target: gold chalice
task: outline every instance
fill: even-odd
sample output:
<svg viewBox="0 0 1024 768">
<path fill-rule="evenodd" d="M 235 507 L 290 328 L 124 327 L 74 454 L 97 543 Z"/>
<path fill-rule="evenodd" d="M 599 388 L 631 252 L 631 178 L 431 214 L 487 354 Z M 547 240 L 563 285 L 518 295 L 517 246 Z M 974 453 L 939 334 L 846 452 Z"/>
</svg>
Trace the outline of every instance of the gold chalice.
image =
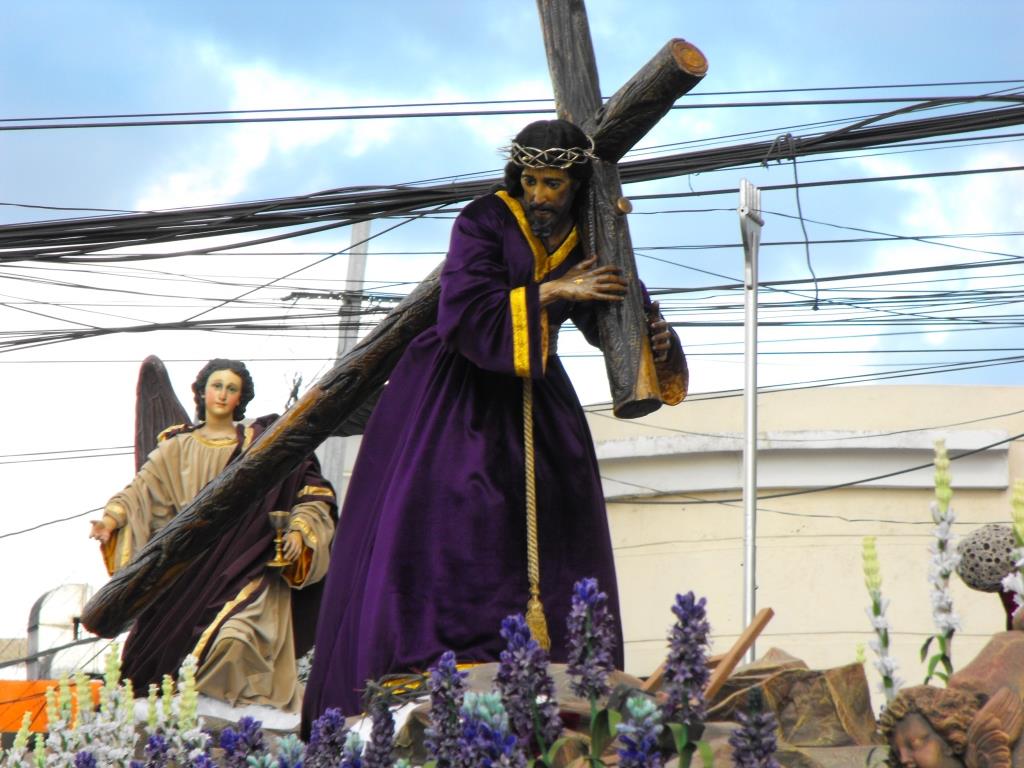
<svg viewBox="0 0 1024 768">
<path fill-rule="evenodd" d="M 285 559 L 282 552 L 285 531 L 288 525 L 290 514 L 288 511 L 278 510 L 269 511 L 269 516 L 272 528 L 275 530 L 275 558 L 265 564 L 269 567 L 282 568 L 292 564 Z"/>
</svg>

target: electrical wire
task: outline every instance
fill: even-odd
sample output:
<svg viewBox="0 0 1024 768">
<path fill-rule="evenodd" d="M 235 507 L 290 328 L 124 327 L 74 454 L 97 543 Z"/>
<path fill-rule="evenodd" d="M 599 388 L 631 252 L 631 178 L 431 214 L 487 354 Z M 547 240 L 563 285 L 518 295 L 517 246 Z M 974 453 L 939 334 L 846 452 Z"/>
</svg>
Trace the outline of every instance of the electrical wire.
<svg viewBox="0 0 1024 768">
<path fill-rule="evenodd" d="M 19 119 L 0 121 L 0 131 L 15 132 L 73 129 L 122 128 L 252 124 L 335 121 L 388 120 L 467 117 L 486 117 L 553 114 L 557 111 L 553 105 L 548 107 L 472 110 L 417 111 L 329 114 L 267 115 L 255 117 L 169 117 L 162 119 L 108 119 L 72 122 L 68 121 L 56 122 L 56 118 L 44 118 L 42 122 L 23 122 Z M 916 108 L 933 108 L 937 106 L 990 101 L 1001 102 L 1014 100 L 1012 96 L 964 96 L 934 97 L 909 95 L 900 97 L 880 97 L 837 99 L 795 99 L 768 101 L 713 102 L 708 103 L 689 100 L 681 104 L 674 104 L 668 109 L 676 111 L 715 109 L 769 108 L 820 106 L 847 106 L 869 104 L 913 103 Z"/>
<path fill-rule="evenodd" d="M 9 538 L 31 532 L 59 523 L 81 518 L 87 515 L 102 511 L 102 508 L 95 508 L 72 515 L 43 522 L 30 527 L 2 534 L 0 534 L 0 539 Z"/>
<path fill-rule="evenodd" d="M 27 223 L 0 227 L 0 260 L 63 259 L 118 247 L 229 234 L 240 234 L 273 227 L 290 227 L 333 219 L 333 224 L 321 224 L 301 230 L 305 235 L 362 219 L 398 215 L 454 204 L 486 192 L 497 181 L 484 179 L 440 185 L 340 189 L 289 198 L 181 210 Z M 793 138 L 793 156 L 836 153 L 887 143 L 990 130 L 1024 123 L 1024 105 L 902 120 L 891 124 L 876 124 L 898 115 L 905 116 L 907 109 L 882 113 L 823 134 Z M 756 142 L 749 144 L 621 163 L 619 167 L 624 184 L 773 160 L 771 142 Z M 975 102 L 979 99 L 937 100 L 913 106 L 915 110 Z M 234 245 L 193 251 L 206 253 L 238 246 Z M 883 178 L 925 178 L 929 175 L 906 175 Z M 274 241 L 282 237 L 251 240 L 250 244 Z M 801 185 L 805 188 L 833 182 L 812 182 Z M 864 183 L 865 179 L 848 179 L 839 183 Z M 1005 97 L 1008 101 L 1021 101 L 1024 97 Z M 951 173 L 978 173 L 974 170 Z"/>
<path fill-rule="evenodd" d="M 276 113 L 411 108 L 450 106 L 474 106 L 525 103 L 548 103 L 553 100 L 549 97 L 536 98 L 410 102 L 324 106 L 314 107 L 285 107 L 250 109 L 201 110 L 166 112 L 94 114 L 83 114 L 60 116 L 38 117 L 0 118 L 0 123 L 132 118 L 254 114 Z M 906 88 L 927 88 L 1006 84 L 1024 85 L 1024 80 L 988 80 L 845 86 L 827 86 L 792 88 L 698 92 L 692 96 L 727 96 L 781 93 L 798 93 L 830 91 L 887 90 Z"/>
</svg>

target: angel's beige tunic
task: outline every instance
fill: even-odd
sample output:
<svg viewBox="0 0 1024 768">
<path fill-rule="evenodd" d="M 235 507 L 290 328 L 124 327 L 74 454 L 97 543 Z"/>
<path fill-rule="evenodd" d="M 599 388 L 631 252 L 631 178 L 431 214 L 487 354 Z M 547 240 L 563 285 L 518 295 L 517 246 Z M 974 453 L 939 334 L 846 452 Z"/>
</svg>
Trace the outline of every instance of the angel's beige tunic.
<svg viewBox="0 0 1024 768">
<path fill-rule="evenodd" d="M 306 501 L 291 508 L 289 528 L 300 533 L 305 548 L 296 565 L 285 569 L 279 578 L 270 578 L 269 587 L 251 604 L 228 619 L 213 633 L 217 620 L 200 639 L 193 654 L 199 657 L 205 648 L 208 652 L 197 674 L 197 687 L 202 693 L 233 705 L 261 704 L 296 713 L 301 708 L 302 688 L 298 680 L 292 630 L 290 592 L 321 580 L 327 570 L 334 525 L 327 503 L 320 501 Z M 234 438 L 211 440 L 189 431 L 161 441 L 130 484 L 107 503 L 105 510 L 119 525 L 103 553 L 111 573 L 127 564 L 144 545 L 199 493 L 226 465 L 238 442 Z M 246 442 L 251 441 L 251 431 L 246 429 Z"/>
</svg>

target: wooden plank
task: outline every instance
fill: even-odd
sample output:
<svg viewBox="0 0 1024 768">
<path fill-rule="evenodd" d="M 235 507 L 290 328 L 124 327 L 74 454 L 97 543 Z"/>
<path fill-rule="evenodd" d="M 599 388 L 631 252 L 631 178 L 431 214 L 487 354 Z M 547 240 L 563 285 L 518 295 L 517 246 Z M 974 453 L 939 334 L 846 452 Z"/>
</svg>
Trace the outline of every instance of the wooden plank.
<svg viewBox="0 0 1024 768">
<path fill-rule="evenodd" d="M 746 627 L 732 647 L 725 653 L 712 656 L 707 659 L 708 666 L 712 673 L 705 691 L 705 697 L 709 702 L 728 678 L 743 656 L 775 614 L 771 608 L 764 608 L 756 614 L 751 624 Z M 667 666 L 663 662 L 644 682 L 642 690 L 651 694 L 661 688 Z"/>
<path fill-rule="evenodd" d="M 707 60 L 696 46 L 680 38 L 670 40 L 625 84 L 611 97 L 603 107 L 593 134 L 596 154 L 603 160 L 616 163 L 659 122 L 678 99 L 697 85 L 707 72 Z"/>
<path fill-rule="evenodd" d="M 771 608 L 762 608 L 754 617 L 751 623 L 743 632 L 718 665 L 712 674 L 705 690 L 705 699 L 710 702 L 725 683 L 744 655 L 775 614 Z"/>
</svg>

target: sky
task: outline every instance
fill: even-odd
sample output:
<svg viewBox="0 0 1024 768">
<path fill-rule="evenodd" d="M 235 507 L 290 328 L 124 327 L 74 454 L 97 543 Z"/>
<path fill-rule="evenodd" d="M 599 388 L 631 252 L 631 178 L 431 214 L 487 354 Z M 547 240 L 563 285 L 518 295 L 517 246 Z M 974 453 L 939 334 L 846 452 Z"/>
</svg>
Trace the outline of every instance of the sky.
<svg viewBox="0 0 1024 768">
<path fill-rule="evenodd" d="M 418 111 L 549 110 L 552 91 L 534 2 L 379 0 L 375 2 L 32 2 L 13 0 L 0 9 L 0 128 L 63 116 L 360 106 L 362 114 L 415 113 L 403 104 L 503 101 L 507 104 L 418 107 Z M 636 157 L 812 133 L 937 96 L 976 96 L 1024 87 L 1013 2 L 934 2 L 591 0 L 586 4 L 604 96 L 610 95 L 673 36 L 693 41 L 709 59 L 709 75 L 638 145 Z M 330 368 L 338 335 L 321 316 L 314 330 L 134 332 L 28 348 L 0 347 L 0 401 L 5 405 L 0 440 L 0 583 L 26 586 L 3 592 L 0 637 L 23 636 L 30 606 L 42 592 L 67 582 L 102 584 L 106 577 L 88 533 L 88 513 L 130 480 L 136 370 L 149 353 L 164 358 L 183 403 L 196 370 L 211 356 L 248 360 L 258 389 L 249 415 L 281 411 L 298 378 L 300 392 Z M 0 131 L 0 225 L 95 214 L 80 209 L 152 210 L 264 199 L 357 185 L 391 185 L 472 174 L 496 176 L 504 161 L 500 150 L 525 123 L 548 113 L 176 126 Z M 792 324 L 763 326 L 761 350 L 759 372 L 763 385 L 779 385 L 1012 355 L 1019 333 L 994 316 L 1016 316 L 1016 268 L 1006 267 L 821 284 L 817 312 L 812 283 L 762 293 L 762 321 Z M 265 314 L 293 324 L 309 313 L 334 314 L 337 302 L 293 297 L 296 291 L 343 290 L 348 260 L 349 231 L 341 229 L 228 254 L 93 265 L 16 262 L 0 263 L 0 339 L 26 339 L 40 331 L 88 326 L 136 326 L 183 319 L 225 302 L 207 316 L 226 319 Z M 735 194 L 650 198 L 640 196 L 736 189 L 742 177 L 762 186 L 793 183 L 793 163 L 769 164 L 628 186 L 635 208 L 630 223 L 641 278 L 657 291 L 689 354 L 694 395 L 742 387 L 742 301 L 736 290 L 689 290 L 734 283 L 743 275 Z M 1024 253 L 1017 228 L 1024 215 L 1019 171 L 893 182 L 804 187 L 798 201 L 810 241 L 870 236 L 943 237 L 941 241 L 876 241 L 810 245 L 810 265 L 818 277 L 989 260 Z M 802 182 L 1024 166 L 1024 149 L 1013 137 L 899 151 L 867 151 L 800 160 L 796 169 Z M 365 279 L 370 294 L 404 293 L 442 259 L 451 219 L 374 222 Z M 810 273 L 794 190 L 765 191 L 760 274 L 764 281 L 806 279 Z M 559 346 L 584 404 L 608 399 L 602 361 L 569 331 Z M 898 383 L 1017 384 L 1019 363 L 892 380 Z M 938 303 L 884 303 L 895 295 L 937 290 L 958 292 Z M 979 291 L 1007 290 L 1001 305 L 978 309 Z M 808 101 L 893 98 L 889 103 L 823 104 Z"/>
</svg>

